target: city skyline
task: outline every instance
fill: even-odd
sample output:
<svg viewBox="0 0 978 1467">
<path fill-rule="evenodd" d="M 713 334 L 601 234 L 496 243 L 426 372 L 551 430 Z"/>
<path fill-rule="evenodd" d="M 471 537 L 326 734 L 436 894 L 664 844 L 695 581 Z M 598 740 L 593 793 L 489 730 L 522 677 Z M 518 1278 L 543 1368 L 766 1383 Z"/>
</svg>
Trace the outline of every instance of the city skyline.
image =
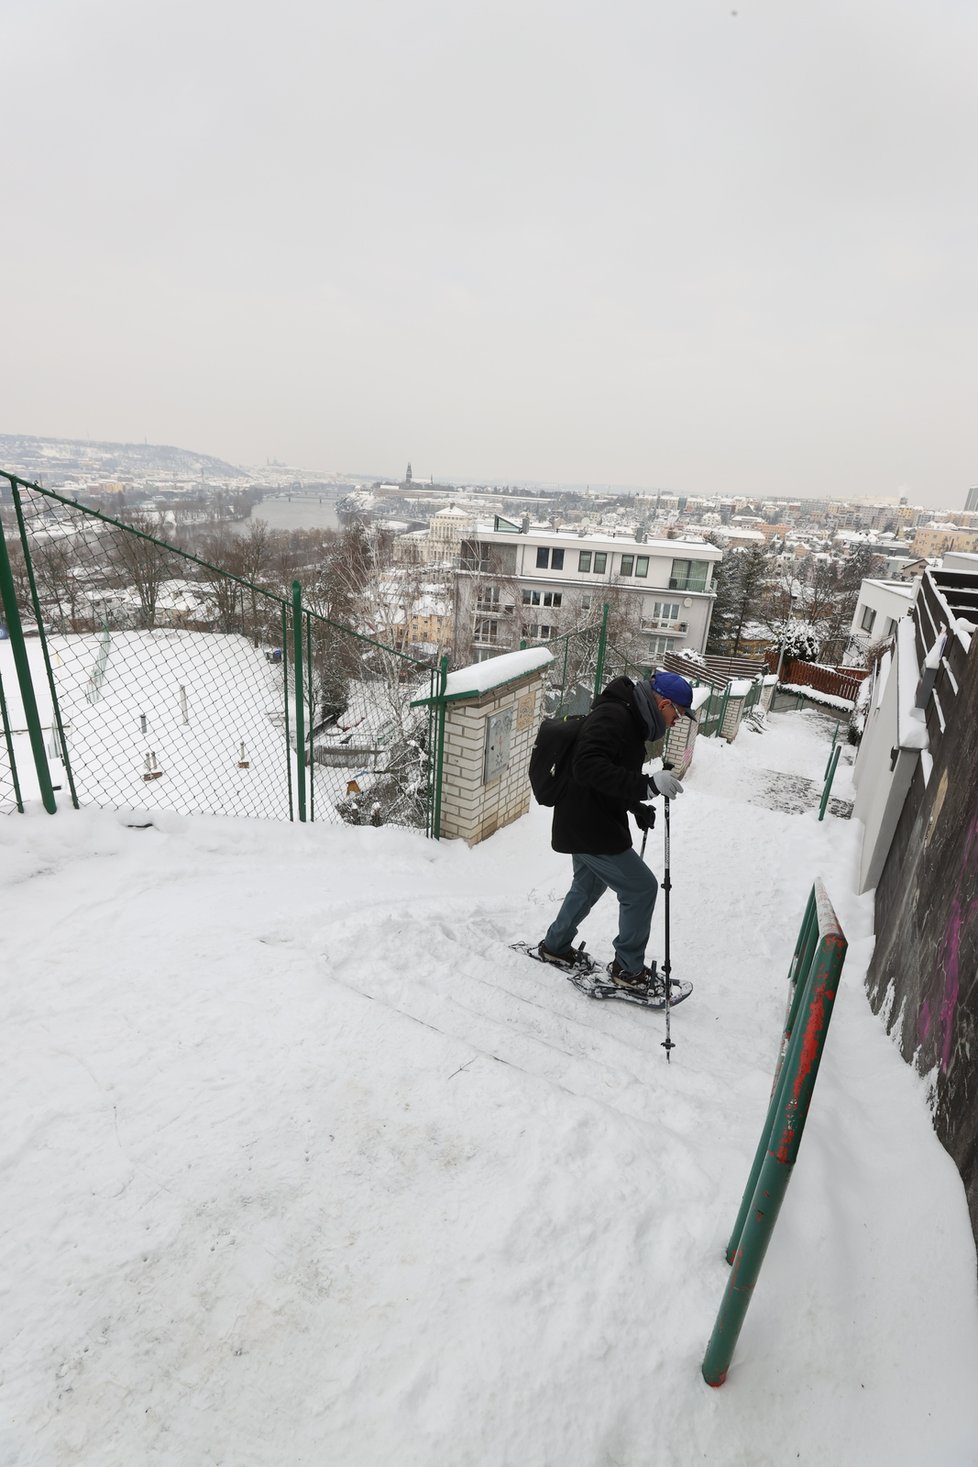
<svg viewBox="0 0 978 1467">
<path fill-rule="evenodd" d="M 899 498 L 930 508 L 959 508 L 976 479 L 971 348 L 978 322 L 973 252 L 978 203 L 962 183 L 978 121 L 978 15 L 960 0 L 940 0 L 925 13 L 908 0 L 788 11 L 774 0 L 678 7 L 622 0 L 603 10 L 542 0 L 464 7 L 445 0 L 366 1 L 354 8 L 291 0 L 272 17 L 260 6 L 181 0 L 149 20 L 112 0 L 82 10 L 54 1 L 4 10 L 0 36 L 9 71 L 8 142 L 0 173 L 12 223 L 0 248 L 6 284 L 0 432 L 189 446 L 243 466 L 278 461 L 341 473 L 412 460 L 419 480 L 590 485 L 722 497 Z"/>
<path fill-rule="evenodd" d="M 654 498 L 670 503 L 735 504 L 829 504 L 884 507 L 905 504 L 926 514 L 978 512 L 978 487 L 967 490 L 965 503 L 925 506 L 908 499 L 906 495 L 832 496 L 791 493 L 766 495 L 707 493 L 696 495 L 665 486 L 516 479 L 506 484 L 485 478 L 434 479 L 414 473 L 410 462 L 406 474 L 356 470 L 340 471 L 321 465 L 288 464 L 274 459 L 262 464 L 236 464 L 185 445 L 51 437 L 0 433 L 0 469 L 43 484 L 120 480 L 133 483 L 158 484 L 174 479 L 184 483 L 193 478 L 212 485 L 228 471 L 257 483 L 281 484 L 292 474 L 308 484 L 316 484 L 316 475 L 341 486 L 354 487 L 410 485 L 421 492 L 439 491 L 479 494 L 589 494 L 597 498 L 633 498 L 646 502 Z M 84 450 L 84 459 L 53 454 L 57 447 Z M 123 455 L 122 462 L 99 463 L 100 454 Z M 126 462 L 125 454 L 137 454 L 142 462 Z M 177 462 L 164 462 L 174 454 Z M 27 451 L 27 461 L 19 459 Z"/>
</svg>

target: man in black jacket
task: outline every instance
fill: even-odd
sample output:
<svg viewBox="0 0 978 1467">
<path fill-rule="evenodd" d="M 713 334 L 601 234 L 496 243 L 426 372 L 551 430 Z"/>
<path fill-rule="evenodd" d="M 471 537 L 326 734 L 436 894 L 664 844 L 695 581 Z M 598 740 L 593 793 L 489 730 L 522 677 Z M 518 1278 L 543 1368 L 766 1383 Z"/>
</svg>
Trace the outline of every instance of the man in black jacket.
<svg viewBox="0 0 978 1467">
<path fill-rule="evenodd" d="M 597 698 L 574 743 L 569 783 L 553 809 L 552 847 L 573 856 L 573 881 L 559 912 L 539 947 L 540 958 L 566 966 L 574 960 L 573 940 L 582 921 L 609 886 L 619 900 L 619 931 L 614 943 L 615 959 L 608 968 L 613 981 L 621 987 L 645 991 L 651 975 L 644 960 L 658 887 L 657 880 L 633 847 L 627 815 L 631 813 L 642 830 L 650 826 L 653 817 L 644 804 L 658 793 L 669 799 L 683 792 L 682 782 L 667 770 L 645 776 L 646 743 L 660 740 L 682 714 L 692 719 L 692 687 L 687 680 L 663 670 L 636 684 L 626 677 L 616 678 Z"/>
</svg>

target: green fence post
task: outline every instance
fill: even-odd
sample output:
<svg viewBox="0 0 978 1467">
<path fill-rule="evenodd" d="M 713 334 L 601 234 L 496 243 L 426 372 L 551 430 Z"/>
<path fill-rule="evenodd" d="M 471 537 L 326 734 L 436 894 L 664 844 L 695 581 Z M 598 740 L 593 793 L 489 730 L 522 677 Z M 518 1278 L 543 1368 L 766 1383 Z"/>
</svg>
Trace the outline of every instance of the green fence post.
<svg viewBox="0 0 978 1467">
<path fill-rule="evenodd" d="M 835 749 L 841 725 L 841 720 L 837 722 L 833 735 L 832 741 L 823 779 L 827 778 Z"/>
<path fill-rule="evenodd" d="M 295 817 L 292 778 L 290 707 L 288 684 L 288 652 L 289 636 L 287 603 L 283 600 L 281 607 L 282 666 L 284 711 L 284 722 L 289 820 L 294 821 Z"/>
<path fill-rule="evenodd" d="M 16 806 L 19 813 L 24 813 L 24 807 L 20 787 L 6 701 L 3 686 L 2 677 L 0 677 L 0 724 L 2 724 L 13 786 Z"/>
<path fill-rule="evenodd" d="M 440 666 L 437 715 L 436 752 L 434 777 L 435 782 L 431 836 L 436 840 L 440 839 L 440 829 L 446 710 L 445 692 L 447 684 L 448 668 L 448 656 L 442 655 Z"/>
<path fill-rule="evenodd" d="M 305 722 L 303 682 L 302 609 L 300 583 L 296 580 L 292 584 L 292 617 L 295 718 L 297 767 L 297 804 L 299 822 L 306 822 Z"/>
<path fill-rule="evenodd" d="M 841 752 L 842 744 L 837 744 L 834 750 L 825 782 L 821 799 L 818 820 L 822 821 L 825 814 L 835 773 Z"/>
<path fill-rule="evenodd" d="M 9 557 L 5 537 L 0 529 L 0 599 L 11 645 L 42 802 L 48 813 L 55 813 L 57 809 L 44 742 L 43 730 L 37 705 Z"/>
<path fill-rule="evenodd" d="M 593 697 L 597 698 L 601 690 L 601 685 L 603 677 L 606 648 L 607 626 L 609 611 L 609 604 L 604 602 L 602 619 L 599 638 Z"/>
<path fill-rule="evenodd" d="M 307 664 L 307 682 L 310 699 L 309 732 L 309 778 L 308 782 L 309 804 L 309 821 L 315 821 L 315 784 L 314 736 L 315 712 L 313 704 L 314 692 L 312 654 L 312 630 L 311 619 L 307 612 L 305 617 Z"/>
</svg>

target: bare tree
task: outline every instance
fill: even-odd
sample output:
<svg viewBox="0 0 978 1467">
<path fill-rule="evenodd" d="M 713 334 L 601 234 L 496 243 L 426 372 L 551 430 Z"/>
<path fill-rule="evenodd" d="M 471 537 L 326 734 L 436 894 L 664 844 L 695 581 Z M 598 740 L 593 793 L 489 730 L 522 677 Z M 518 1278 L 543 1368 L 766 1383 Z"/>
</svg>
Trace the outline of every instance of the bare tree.
<svg viewBox="0 0 978 1467">
<path fill-rule="evenodd" d="M 136 514 L 128 521 L 131 528 L 119 529 L 112 532 L 111 554 L 116 570 L 134 590 L 139 602 L 139 624 L 147 630 L 155 627 L 159 594 L 163 583 L 183 568 L 183 563 L 151 536 L 158 526 L 146 515 Z"/>
<path fill-rule="evenodd" d="M 79 604 L 81 600 L 80 584 L 77 569 L 76 550 L 69 536 L 35 543 L 31 554 L 39 596 L 43 606 L 46 619 L 50 619 L 59 631 L 74 631 L 79 629 Z"/>
</svg>

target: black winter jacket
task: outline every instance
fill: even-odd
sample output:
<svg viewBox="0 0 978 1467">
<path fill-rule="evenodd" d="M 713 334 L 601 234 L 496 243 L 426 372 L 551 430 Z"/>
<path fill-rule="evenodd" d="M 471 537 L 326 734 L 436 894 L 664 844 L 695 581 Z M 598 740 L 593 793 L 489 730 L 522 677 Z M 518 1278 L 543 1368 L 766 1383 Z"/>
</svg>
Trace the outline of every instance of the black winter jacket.
<svg viewBox="0 0 978 1467">
<path fill-rule="evenodd" d="M 633 846 L 627 815 L 656 793 L 649 777 L 640 772 L 646 759 L 646 740 L 650 733 L 634 701 L 634 683 L 624 676 L 613 680 L 595 701 L 577 736 L 572 756 L 571 777 L 567 790 L 554 807 L 552 831 L 552 849 L 563 853 L 618 854 Z M 666 732 L 664 721 L 656 736 Z"/>
</svg>

